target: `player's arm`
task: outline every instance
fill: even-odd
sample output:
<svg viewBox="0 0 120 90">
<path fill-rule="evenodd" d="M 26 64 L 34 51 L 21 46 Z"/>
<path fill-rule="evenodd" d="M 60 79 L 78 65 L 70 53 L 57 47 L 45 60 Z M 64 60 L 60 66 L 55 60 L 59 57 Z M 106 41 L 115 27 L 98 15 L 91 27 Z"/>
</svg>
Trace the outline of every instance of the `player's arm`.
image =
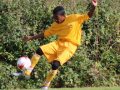
<svg viewBox="0 0 120 90">
<path fill-rule="evenodd" d="M 35 39 L 42 38 L 54 35 L 55 33 L 56 35 L 55 31 L 51 30 L 53 29 L 52 26 L 50 28 L 44 31 L 44 33 L 38 34 L 34 36 L 27 36 L 22 38 L 23 41 L 26 42 L 30 40 Z"/>
<path fill-rule="evenodd" d="M 34 36 L 27 36 L 22 38 L 23 41 L 26 42 L 33 39 L 44 38 L 44 33 L 39 34 Z"/>
<path fill-rule="evenodd" d="M 53 30 L 55 25 L 53 24 L 54 25 L 50 25 L 52 26 L 48 29 L 43 32 L 45 33 L 38 34 L 34 36 L 27 36 L 22 38 L 23 41 L 26 42 L 30 40 L 35 39 L 42 38 L 54 35 L 55 34 L 56 34 L 54 30 Z"/>
<path fill-rule="evenodd" d="M 91 10 L 88 14 L 89 17 L 91 18 L 94 12 L 97 5 L 97 0 L 92 0 L 92 2 L 93 6 Z"/>
<path fill-rule="evenodd" d="M 44 38 L 44 33 L 40 33 L 42 34 L 39 34 L 35 36 L 31 36 L 30 39 L 33 39 Z"/>
</svg>

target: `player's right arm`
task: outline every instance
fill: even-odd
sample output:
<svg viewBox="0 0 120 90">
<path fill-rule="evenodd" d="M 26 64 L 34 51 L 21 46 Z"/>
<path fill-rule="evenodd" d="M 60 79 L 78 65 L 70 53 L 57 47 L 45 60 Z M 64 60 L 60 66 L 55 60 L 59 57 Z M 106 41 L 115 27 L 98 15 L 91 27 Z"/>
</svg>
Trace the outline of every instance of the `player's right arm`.
<svg viewBox="0 0 120 90">
<path fill-rule="evenodd" d="M 22 38 L 23 41 L 26 42 L 33 39 L 44 38 L 44 33 L 39 34 L 34 36 L 27 36 Z"/>
<path fill-rule="evenodd" d="M 46 37 L 56 34 L 54 30 L 52 29 L 54 29 L 54 25 L 53 25 L 48 29 L 44 31 L 46 32 L 33 36 L 27 36 L 22 38 L 23 41 L 26 42 L 33 39 L 43 38 Z"/>
</svg>

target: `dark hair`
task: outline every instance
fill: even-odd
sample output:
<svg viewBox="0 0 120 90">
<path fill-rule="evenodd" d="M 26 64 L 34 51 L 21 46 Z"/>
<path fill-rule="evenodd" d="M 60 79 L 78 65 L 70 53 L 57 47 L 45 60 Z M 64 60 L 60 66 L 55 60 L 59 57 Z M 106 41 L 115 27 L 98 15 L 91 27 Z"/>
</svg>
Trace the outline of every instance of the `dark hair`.
<svg viewBox="0 0 120 90">
<path fill-rule="evenodd" d="M 63 7 L 62 6 L 58 6 L 53 10 L 53 14 L 64 15 L 65 15 L 65 11 Z"/>
</svg>

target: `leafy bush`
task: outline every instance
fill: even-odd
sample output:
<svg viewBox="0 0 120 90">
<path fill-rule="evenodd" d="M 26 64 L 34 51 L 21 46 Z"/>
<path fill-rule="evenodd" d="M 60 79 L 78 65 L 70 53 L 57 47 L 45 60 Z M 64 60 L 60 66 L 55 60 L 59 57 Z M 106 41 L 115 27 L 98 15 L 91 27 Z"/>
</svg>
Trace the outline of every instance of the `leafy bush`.
<svg viewBox="0 0 120 90">
<path fill-rule="evenodd" d="M 40 39 L 36 40 L 32 40 L 26 43 L 22 42 L 21 37 L 31 35 L 35 35 L 41 33 L 51 25 L 53 21 L 52 16 L 52 9 L 58 5 L 64 6 L 67 14 L 78 13 L 82 13 L 80 14 L 87 13 L 91 8 L 91 0 L 77 0 L 60 0 L 62 1 L 54 0 L 51 3 L 51 0 L 0 0 L 0 52 L 0 89 L 12 89 L 23 88 L 27 89 L 36 88 L 40 88 L 45 80 L 47 73 L 51 67 L 44 56 L 41 57 L 40 61 L 35 68 L 31 76 L 31 80 L 26 80 L 22 77 L 14 77 L 10 74 L 15 71 L 19 71 L 16 65 L 16 60 L 21 56 L 26 56 L 31 57 L 36 50 L 39 46 L 50 42 L 55 40 L 57 36 L 53 36 L 49 38 Z M 88 21 L 87 21 L 82 25 L 82 29 L 85 33 L 82 39 L 82 45 L 77 47 L 78 49 L 72 58 L 64 65 L 60 68 L 57 75 L 52 82 L 51 87 L 74 87 L 97 86 L 116 86 L 120 85 L 120 80 L 119 82 L 120 74 L 120 67 L 119 63 L 120 55 L 120 51 L 119 44 L 120 40 L 119 35 L 120 21 L 119 16 L 120 18 L 120 11 L 119 13 L 120 7 L 119 8 L 120 3 L 119 0 L 112 0 L 110 1 L 106 0 L 98 1 L 98 6 L 93 17 Z"/>
</svg>

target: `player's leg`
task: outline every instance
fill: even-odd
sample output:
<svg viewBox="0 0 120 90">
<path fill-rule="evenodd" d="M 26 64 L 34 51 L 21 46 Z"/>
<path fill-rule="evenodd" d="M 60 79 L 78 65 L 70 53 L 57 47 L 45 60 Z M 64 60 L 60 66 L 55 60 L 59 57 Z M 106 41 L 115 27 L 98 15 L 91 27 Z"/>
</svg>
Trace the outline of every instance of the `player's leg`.
<svg viewBox="0 0 120 90">
<path fill-rule="evenodd" d="M 41 56 L 42 54 L 43 56 L 43 53 L 41 49 L 42 48 L 38 48 L 35 54 L 32 56 L 31 61 L 31 68 L 30 68 L 23 73 L 27 76 L 29 76 L 34 68 L 38 62 Z"/>
<path fill-rule="evenodd" d="M 60 62 L 58 61 L 56 61 L 57 55 L 57 51 L 59 47 L 58 46 L 58 41 L 53 41 L 55 42 L 52 42 L 48 44 L 41 46 L 42 52 L 43 50 L 44 55 L 48 60 L 48 62 L 53 62 L 52 65 L 52 67 L 50 71 L 48 72 L 46 80 L 43 84 L 42 88 L 40 89 L 48 89 L 48 85 L 49 86 L 51 81 L 57 73 L 59 66 L 60 66 Z"/>
<path fill-rule="evenodd" d="M 58 57 L 57 55 L 56 61 L 53 61 L 52 69 L 50 70 L 47 76 L 46 80 L 43 84 L 42 90 L 43 89 L 48 89 L 48 88 L 50 85 L 50 83 L 53 79 L 57 73 L 59 66 L 63 65 L 69 58 L 71 58 L 72 55 L 74 55 L 67 50 L 65 49 L 61 51 L 60 49 L 60 52 L 57 53 Z M 58 49 L 58 51 L 59 51 L 59 50 Z"/>
<path fill-rule="evenodd" d="M 47 89 L 49 86 L 51 82 L 57 73 L 59 66 L 61 66 L 59 61 L 55 60 L 54 62 L 53 60 L 52 69 L 51 68 L 47 75 L 46 81 L 43 83 L 43 85 L 42 89 Z"/>
<path fill-rule="evenodd" d="M 57 61 L 53 63 L 52 68 L 49 72 L 47 76 L 47 78 L 43 85 L 45 85 L 41 88 L 46 89 L 49 87 L 51 81 L 52 81 L 56 74 L 58 70 L 59 66 L 61 66 L 71 58 L 75 52 L 77 48 L 78 47 L 72 44 L 62 43 L 64 42 L 60 43 L 58 40 L 57 45 L 58 45 L 55 51 L 55 56 L 53 60 L 55 60 Z M 47 56 L 48 61 L 51 62 L 51 60 L 52 56 L 50 55 L 47 54 L 47 52 L 42 51 L 45 52 L 43 53 L 48 55 L 45 55 L 46 56 Z"/>
<path fill-rule="evenodd" d="M 57 73 L 59 66 L 63 65 L 66 61 L 67 62 L 68 59 L 72 57 L 73 54 L 68 50 L 64 48 L 64 50 L 60 51 L 62 50 L 59 51 L 58 49 L 59 52 L 56 54 L 58 55 L 56 59 L 56 61 L 53 61 L 52 68 L 48 73 L 46 80 L 43 84 L 42 90 L 43 89 L 48 89 L 48 88 L 50 85 L 50 83 L 53 79 Z"/>
<path fill-rule="evenodd" d="M 42 54 L 43 56 L 43 53 L 41 49 L 42 48 L 38 48 L 35 54 L 32 56 L 31 61 L 31 68 L 30 68 L 27 70 L 23 72 L 13 72 L 12 75 L 17 76 L 21 76 L 22 75 L 26 77 L 26 79 L 27 79 L 31 78 L 29 76 L 34 68 L 35 66 L 38 62 L 41 56 Z"/>
</svg>

